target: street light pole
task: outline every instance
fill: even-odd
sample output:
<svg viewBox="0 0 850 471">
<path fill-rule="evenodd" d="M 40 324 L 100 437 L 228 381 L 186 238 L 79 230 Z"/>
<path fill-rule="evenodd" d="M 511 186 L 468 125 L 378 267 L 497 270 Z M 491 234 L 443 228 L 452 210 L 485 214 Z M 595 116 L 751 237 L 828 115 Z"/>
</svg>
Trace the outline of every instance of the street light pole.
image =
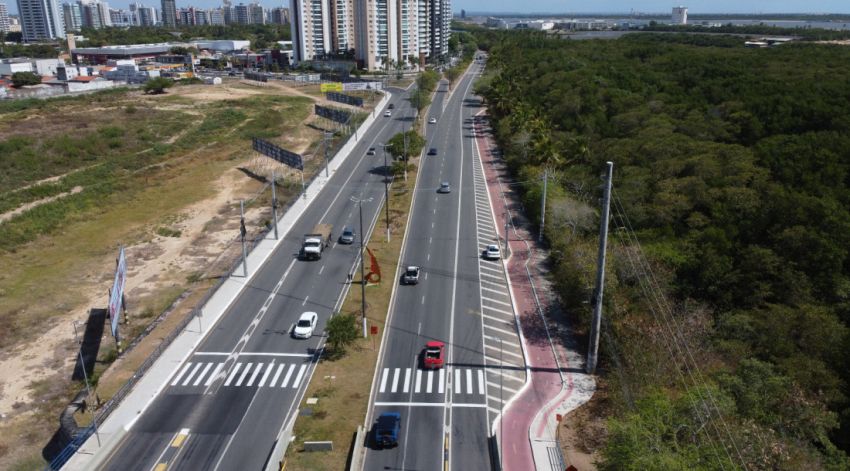
<svg viewBox="0 0 850 471">
<path fill-rule="evenodd" d="M 386 144 L 378 144 L 382 147 L 382 151 L 384 159 L 384 172 L 385 194 L 386 220 L 387 241 L 390 242 L 390 228 L 389 205 L 389 196 L 388 192 L 389 174 L 389 170 L 387 158 L 386 153 Z"/>
<path fill-rule="evenodd" d="M 276 212 L 278 204 L 276 196 L 275 175 L 274 169 L 272 172 L 272 200 L 273 218 L 274 236 L 277 241 L 279 237 L 278 232 L 278 225 L 277 212 Z"/>
</svg>

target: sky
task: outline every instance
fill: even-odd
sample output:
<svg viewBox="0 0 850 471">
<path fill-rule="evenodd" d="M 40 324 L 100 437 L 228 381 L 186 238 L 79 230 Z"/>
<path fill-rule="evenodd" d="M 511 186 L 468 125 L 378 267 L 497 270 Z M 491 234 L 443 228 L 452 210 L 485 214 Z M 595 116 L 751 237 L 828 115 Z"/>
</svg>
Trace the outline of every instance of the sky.
<svg viewBox="0 0 850 471">
<path fill-rule="evenodd" d="M 688 6 L 690 14 L 733 13 L 767 14 L 772 13 L 850 13 L 850 0 L 691 0 L 678 3 L 667 0 L 532 0 L 520 3 L 515 0 L 451 0 L 453 11 L 458 12 L 462 9 L 472 12 L 567 13 L 626 13 L 633 11 L 647 13 L 669 13 L 673 6 L 681 5 Z M 220 0 L 177 0 L 177 8 L 192 6 L 206 8 L 222 5 Z M 259 0 L 266 7 L 288 6 L 290 1 L 282 0 Z M 106 0 L 112 8 L 126 8 L 131 0 Z M 10 14 L 17 14 L 17 0 L 0 0 L 7 4 Z M 160 0 L 134 0 L 149 6 L 160 7 Z M 234 5 L 241 1 L 248 3 L 255 0 L 233 0 Z M 59 4 L 65 0 L 57 0 Z"/>
</svg>

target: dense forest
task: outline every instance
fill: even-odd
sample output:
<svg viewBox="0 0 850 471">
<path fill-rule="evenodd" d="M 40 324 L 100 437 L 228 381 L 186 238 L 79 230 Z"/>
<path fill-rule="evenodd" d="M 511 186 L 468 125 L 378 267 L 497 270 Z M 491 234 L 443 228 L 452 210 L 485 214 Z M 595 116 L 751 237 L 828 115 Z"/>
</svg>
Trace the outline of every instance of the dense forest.
<svg viewBox="0 0 850 471">
<path fill-rule="evenodd" d="M 580 333 L 588 331 L 599 220 L 600 178 L 607 160 L 614 162 L 613 195 L 597 407 L 603 417 L 585 447 L 599 451 L 601 469 L 850 469 L 850 328 L 850 47 L 801 43 L 766 49 L 744 49 L 740 39 L 672 34 L 628 35 L 618 40 L 564 41 L 531 32 L 475 31 L 479 46 L 490 53 L 486 72 L 477 89 L 489 107 L 494 132 L 518 181 L 522 182 L 526 208 L 539 208 L 543 169 L 550 171 L 545 234 L 550 246 L 553 275 L 562 303 Z"/>
<path fill-rule="evenodd" d="M 117 45 L 155 43 L 177 41 L 188 41 L 195 38 L 214 39 L 251 40 L 251 47 L 256 50 L 277 46 L 276 41 L 290 39 L 291 33 L 289 25 L 268 24 L 264 25 L 230 25 L 224 26 L 212 25 L 171 28 L 155 27 L 131 27 L 127 28 L 115 27 L 98 29 L 84 28 L 81 35 L 87 40 L 78 43 L 78 47 L 93 47 L 107 45 Z"/>
</svg>

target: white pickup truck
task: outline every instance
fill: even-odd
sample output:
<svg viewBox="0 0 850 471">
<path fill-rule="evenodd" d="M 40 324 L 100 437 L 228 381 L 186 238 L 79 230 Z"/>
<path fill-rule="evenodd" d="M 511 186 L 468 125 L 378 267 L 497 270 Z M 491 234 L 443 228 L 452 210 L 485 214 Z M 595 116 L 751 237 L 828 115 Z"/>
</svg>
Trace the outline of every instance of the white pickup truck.
<svg viewBox="0 0 850 471">
<path fill-rule="evenodd" d="M 330 246 L 331 233 L 332 229 L 332 225 L 328 224 L 318 224 L 313 229 L 312 233 L 305 234 L 301 250 L 301 255 L 303 259 L 309 260 L 313 259 L 317 260 L 321 258 L 324 248 Z"/>
</svg>

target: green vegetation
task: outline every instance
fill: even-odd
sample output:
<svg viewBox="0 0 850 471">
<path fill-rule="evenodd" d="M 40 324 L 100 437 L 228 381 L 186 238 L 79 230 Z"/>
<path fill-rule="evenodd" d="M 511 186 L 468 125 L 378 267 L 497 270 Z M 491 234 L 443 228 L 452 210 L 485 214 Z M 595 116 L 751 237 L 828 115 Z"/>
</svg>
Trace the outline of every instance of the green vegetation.
<svg viewBox="0 0 850 471">
<path fill-rule="evenodd" d="M 41 77 L 35 73 L 29 72 L 15 72 L 11 77 L 12 82 L 14 87 L 18 88 L 29 85 L 36 85 L 41 83 Z"/>
<path fill-rule="evenodd" d="M 160 94 L 165 93 L 165 89 L 172 87 L 174 85 L 174 81 L 168 78 L 162 77 L 156 77 L 149 80 L 143 85 L 143 89 L 146 93 L 155 94 Z"/>
<path fill-rule="evenodd" d="M 0 39 L 0 59 L 20 57 L 43 58 L 57 58 L 61 49 L 55 45 L 45 44 L 31 44 L 27 45 L 21 44 L 3 44 L 2 36 Z M 13 34 L 21 35 L 19 33 L 7 33 L 5 41 L 14 42 Z M 0 31 L 0 36 L 3 34 Z"/>
<path fill-rule="evenodd" d="M 542 169 L 550 169 L 546 236 L 552 249 L 552 278 L 564 305 L 580 332 L 587 332 L 594 273 L 599 177 L 607 160 L 615 162 L 614 197 L 601 369 L 604 392 L 599 400 L 608 416 L 600 469 L 850 469 L 850 390 L 850 118 L 850 48 L 800 43 L 769 49 L 748 49 L 723 37 L 641 34 L 610 41 L 562 41 L 539 33 L 476 32 L 480 47 L 491 52 L 487 74 L 476 87 L 488 104 L 494 131 L 511 169 L 522 183 L 526 208 L 540 208 Z M 639 269 L 630 263 L 639 248 L 625 237 L 633 229 L 649 265 Z M 689 344 L 690 352 L 670 350 L 671 319 L 677 319 L 677 337 Z M 651 293 L 644 292 L 649 269 L 657 282 Z M 699 382 L 686 364 L 686 355 L 700 368 Z M 669 316 L 660 315 L 658 306 L 668 303 Z M 710 412 L 700 407 L 710 397 Z"/>
<path fill-rule="evenodd" d="M 766 25 L 747 25 L 735 26 L 730 23 L 717 27 L 708 28 L 697 25 L 673 25 L 658 23 L 653 21 L 643 30 L 650 31 L 711 33 L 716 34 L 744 34 L 778 36 L 796 36 L 806 40 L 837 40 L 850 38 L 850 31 L 842 30 L 833 30 L 818 28 L 783 28 Z"/>
<path fill-rule="evenodd" d="M 276 41 L 283 40 L 289 40 L 291 32 L 289 25 L 280 25 L 268 24 L 266 25 L 233 25 L 221 26 L 213 25 L 171 28 L 151 27 L 137 27 L 121 28 L 117 27 L 97 29 L 83 28 L 82 35 L 88 40 L 80 45 L 86 47 L 97 47 L 107 45 L 116 45 L 187 41 L 195 38 L 251 40 L 251 49 L 259 49 L 270 48 L 276 45 Z"/>
<path fill-rule="evenodd" d="M 421 153 L 426 143 L 425 139 L 414 130 L 411 130 L 406 132 L 398 133 L 391 138 L 387 143 L 387 149 L 394 159 L 408 159 L 412 156 L 416 156 Z"/>
<path fill-rule="evenodd" d="M 349 312 L 348 314 L 338 314 L 334 316 L 328 321 L 326 329 L 327 333 L 328 356 L 331 358 L 339 358 L 345 355 L 346 348 L 358 338 L 359 334 L 355 316 Z"/>
</svg>

